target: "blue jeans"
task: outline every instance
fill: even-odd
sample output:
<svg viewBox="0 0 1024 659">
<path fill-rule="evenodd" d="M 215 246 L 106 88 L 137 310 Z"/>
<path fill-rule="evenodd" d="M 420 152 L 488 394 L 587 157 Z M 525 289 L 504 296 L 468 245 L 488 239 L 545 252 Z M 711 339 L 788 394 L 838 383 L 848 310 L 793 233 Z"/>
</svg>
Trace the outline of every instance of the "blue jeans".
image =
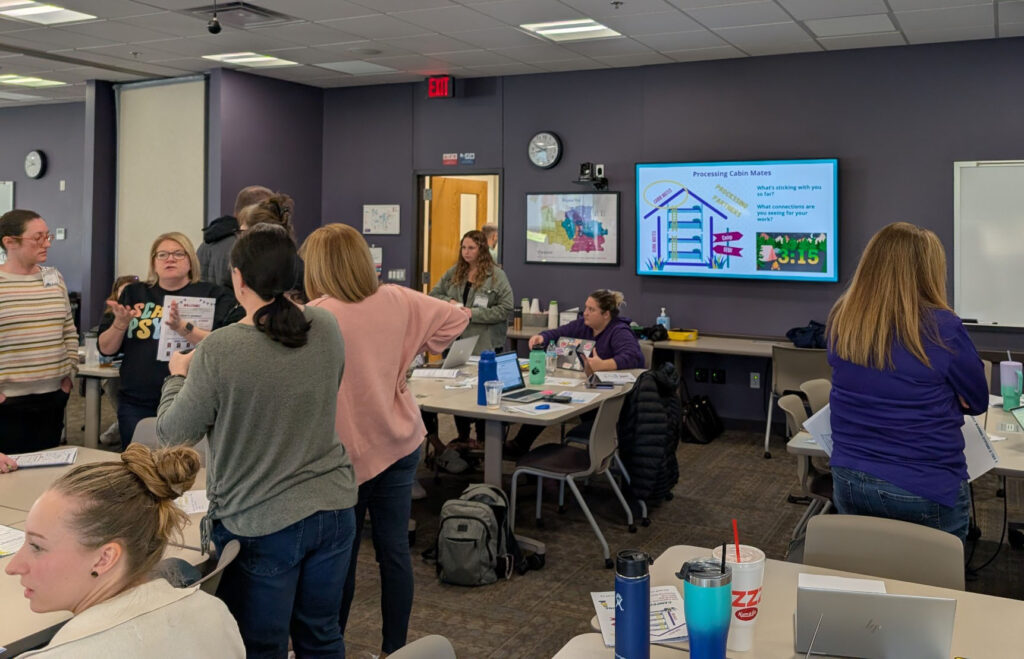
<svg viewBox="0 0 1024 659">
<path fill-rule="evenodd" d="M 411 511 L 411 487 L 419 463 L 420 451 L 420 447 L 394 463 L 383 472 L 360 485 L 357 505 L 355 509 L 356 531 L 354 547 L 357 554 L 367 510 L 370 514 L 372 537 L 381 576 L 382 651 L 390 654 L 405 645 L 413 598 L 414 583 L 408 536 L 408 522 Z M 354 556 L 348 570 L 339 617 L 341 631 L 345 630 L 355 590 L 356 561 Z"/>
<path fill-rule="evenodd" d="M 833 466 L 831 470 L 834 484 L 834 502 L 839 513 L 863 515 L 895 519 L 924 525 L 956 535 L 962 542 L 966 542 L 970 516 L 970 500 L 969 485 L 966 480 L 961 483 L 955 505 L 950 507 L 911 493 L 889 482 L 856 470 Z"/>
<path fill-rule="evenodd" d="M 283 659 L 288 653 L 289 634 L 297 657 L 345 657 L 345 649 L 337 617 L 350 560 L 355 529 L 353 510 L 349 509 L 320 511 L 275 533 L 258 537 L 245 537 L 232 534 L 220 521 L 214 520 L 213 539 L 218 548 L 234 538 L 242 544 L 239 555 L 224 571 L 217 594 L 225 603 L 237 622 L 249 658 Z"/>
<path fill-rule="evenodd" d="M 135 428 L 142 419 L 157 416 L 158 403 L 150 404 L 138 403 L 128 399 L 122 394 L 119 399 L 117 410 L 118 425 L 122 446 L 122 452 L 131 443 Z"/>
</svg>

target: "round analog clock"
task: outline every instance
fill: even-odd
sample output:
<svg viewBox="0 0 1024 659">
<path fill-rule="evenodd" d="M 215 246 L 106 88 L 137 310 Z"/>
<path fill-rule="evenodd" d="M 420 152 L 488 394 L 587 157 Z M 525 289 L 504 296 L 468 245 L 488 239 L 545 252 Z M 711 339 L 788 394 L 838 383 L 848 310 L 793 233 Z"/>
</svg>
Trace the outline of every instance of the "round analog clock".
<svg viewBox="0 0 1024 659">
<path fill-rule="evenodd" d="M 39 150 L 33 150 L 26 155 L 24 163 L 24 169 L 27 176 L 34 179 L 40 178 L 44 175 L 46 168 L 46 158 L 44 153 Z"/>
<path fill-rule="evenodd" d="M 551 168 L 557 164 L 562 154 L 562 144 L 557 135 L 549 131 L 539 132 L 530 139 L 528 147 L 528 156 L 532 164 L 538 167 L 545 169 Z"/>
</svg>

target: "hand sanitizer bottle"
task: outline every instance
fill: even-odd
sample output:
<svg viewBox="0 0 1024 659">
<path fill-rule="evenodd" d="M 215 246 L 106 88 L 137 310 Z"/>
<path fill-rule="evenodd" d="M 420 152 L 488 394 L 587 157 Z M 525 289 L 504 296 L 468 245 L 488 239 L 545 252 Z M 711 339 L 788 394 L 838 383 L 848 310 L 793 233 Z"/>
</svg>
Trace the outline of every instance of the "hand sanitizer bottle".
<svg viewBox="0 0 1024 659">
<path fill-rule="evenodd" d="M 669 316 L 666 313 L 666 308 L 662 306 L 660 314 L 656 320 L 656 324 L 662 325 L 666 330 L 671 329 L 670 320 Z"/>
</svg>

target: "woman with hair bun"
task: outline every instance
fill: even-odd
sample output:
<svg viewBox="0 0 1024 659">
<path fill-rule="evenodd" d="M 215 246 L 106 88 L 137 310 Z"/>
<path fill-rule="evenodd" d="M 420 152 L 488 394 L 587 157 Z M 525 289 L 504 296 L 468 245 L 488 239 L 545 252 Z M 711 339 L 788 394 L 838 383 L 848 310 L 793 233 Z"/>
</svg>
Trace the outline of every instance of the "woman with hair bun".
<svg viewBox="0 0 1024 659">
<path fill-rule="evenodd" d="M 238 218 L 240 230 L 244 232 L 260 224 L 277 225 L 283 227 L 291 239 L 297 244 L 293 220 L 295 208 L 294 202 L 289 195 L 282 193 L 274 193 L 266 199 L 245 207 L 239 213 Z M 304 263 L 297 255 L 295 261 L 295 280 L 287 291 L 289 296 L 296 302 L 303 304 L 308 302 L 304 282 Z"/>
<path fill-rule="evenodd" d="M 35 502 L 25 522 L 26 541 L 4 570 L 10 575 L 19 577 L 33 612 L 69 611 L 74 614 L 45 647 L 21 657 L 52 657 L 97 658 L 135 656 L 174 659 L 181 657 L 244 657 L 244 648 L 235 622 L 224 603 L 196 588 L 173 588 L 166 580 L 148 578 L 172 537 L 178 537 L 188 518 L 172 501 L 191 487 L 200 468 L 199 455 L 191 449 L 182 447 L 154 450 L 132 443 L 116 462 L 93 463 L 74 468 L 59 479 Z"/>
<path fill-rule="evenodd" d="M 207 496 L 210 503 L 203 525 L 203 545 L 212 539 L 219 548 L 236 538 L 242 544 L 238 558 L 225 569 L 218 591 L 237 621 L 249 657 L 286 657 L 290 636 L 297 656 L 345 656 L 338 616 L 355 533 L 356 480 L 351 462 L 335 431 L 336 401 L 344 367 L 344 346 L 338 324 L 329 311 L 295 305 L 286 294 L 294 280 L 295 245 L 283 227 L 260 223 L 239 236 L 231 254 L 233 287 L 246 315 L 241 321 L 210 334 L 193 352 L 172 354 L 158 412 L 157 433 L 165 443 L 194 443 L 208 435 Z"/>
</svg>

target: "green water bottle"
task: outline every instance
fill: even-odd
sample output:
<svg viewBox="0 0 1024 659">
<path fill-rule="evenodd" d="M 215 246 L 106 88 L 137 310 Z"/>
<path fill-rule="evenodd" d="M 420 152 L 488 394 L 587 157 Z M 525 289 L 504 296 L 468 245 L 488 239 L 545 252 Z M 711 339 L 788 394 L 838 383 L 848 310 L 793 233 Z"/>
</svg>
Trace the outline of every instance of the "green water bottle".
<svg viewBox="0 0 1024 659">
<path fill-rule="evenodd" d="M 545 382 L 546 370 L 546 351 L 536 348 L 530 351 L 529 362 L 529 383 L 535 385 L 541 385 Z"/>
</svg>

